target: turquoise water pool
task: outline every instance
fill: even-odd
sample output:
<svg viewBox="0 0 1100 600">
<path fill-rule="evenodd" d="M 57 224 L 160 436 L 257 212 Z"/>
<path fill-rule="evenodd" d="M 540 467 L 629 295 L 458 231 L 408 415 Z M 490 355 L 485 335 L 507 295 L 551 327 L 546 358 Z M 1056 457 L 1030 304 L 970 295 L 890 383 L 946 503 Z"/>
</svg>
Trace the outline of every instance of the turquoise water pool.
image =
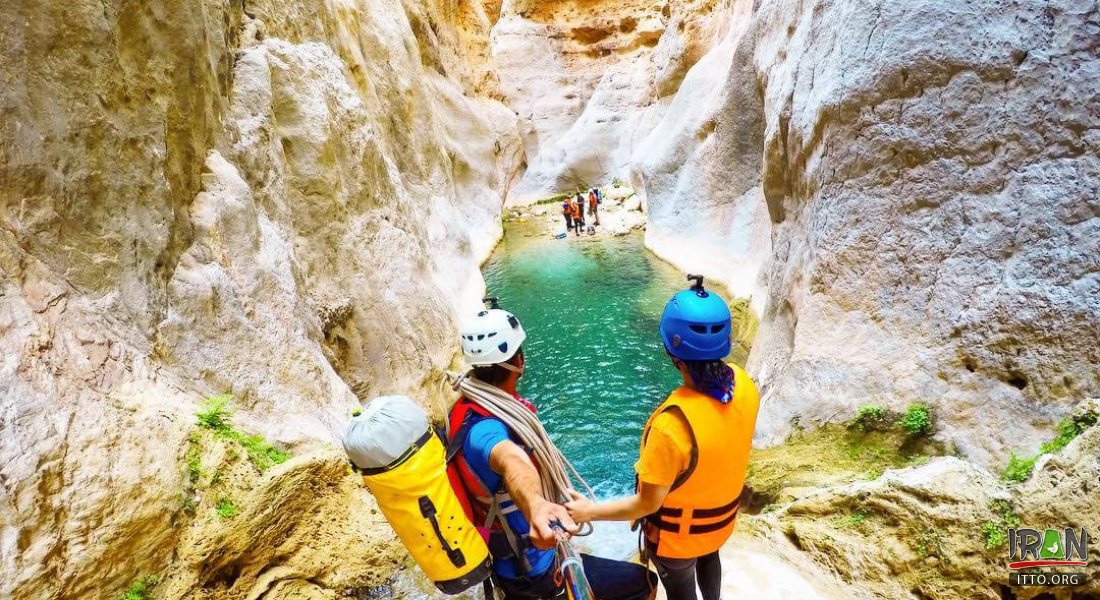
<svg viewBox="0 0 1100 600">
<path fill-rule="evenodd" d="M 537 226 L 513 224 L 483 269 L 489 293 L 499 298 L 502 306 L 518 315 L 528 335 L 525 345 L 527 368 L 519 386 L 522 394 L 537 405 L 540 417 L 554 441 L 603 500 L 633 493 L 633 469 L 642 428 L 650 413 L 681 380 L 660 344 L 657 329 L 660 314 L 671 295 L 689 285 L 683 274 L 645 250 L 641 232 L 623 236 L 585 236 L 556 240 L 536 233 Z M 626 523 L 597 523 L 592 536 L 574 539 L 579 550 L 615 559 L 628 559 L 636 554 L 637 538 Z M 397 573 L 392 580 L 363 597 L 370 599 L 434 600 L 443 598 L 414 566 Z M 481 599 L 481 591 L 472 591 L 458 598 Z"/>
<path fill-rule="evenodd" d="M 633 492 L 633 465 L 637 458 L 639 437 L 647 416 L 681 380 L 661 347 L 657 326 L 662 309 L 673 293 L 689 285 L 683 275 L 645 250 L 641 234 L 554 239 L 525 233 L 521 228 L 511 229 L 483 269 L 489 293 L 500 298 L 501 306 L 517 314 L 529 335 L 525 347 L 528 368 L 520 382 L 520 392 L 538 406 L 540 416 L 553 440 L 602 499 Z"/>
</svg>

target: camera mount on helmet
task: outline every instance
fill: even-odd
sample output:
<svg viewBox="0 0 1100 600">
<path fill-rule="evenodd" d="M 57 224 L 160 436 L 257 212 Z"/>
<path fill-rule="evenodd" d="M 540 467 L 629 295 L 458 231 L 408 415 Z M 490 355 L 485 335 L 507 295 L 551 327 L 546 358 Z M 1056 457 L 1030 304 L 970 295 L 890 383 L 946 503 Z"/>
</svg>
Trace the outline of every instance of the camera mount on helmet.
<svg viewBox="0 0 1100 600">
<path fill-rule="evenodd" d="M 689 289 L 695 292 L 697 296 L 704 298 L 709 296 L 709 293 L 705 290 L 703 285 L 704 277 L 703 275 L 687 274 L 687 280 L 692 280 L 695 282 Z"/>
</svg>

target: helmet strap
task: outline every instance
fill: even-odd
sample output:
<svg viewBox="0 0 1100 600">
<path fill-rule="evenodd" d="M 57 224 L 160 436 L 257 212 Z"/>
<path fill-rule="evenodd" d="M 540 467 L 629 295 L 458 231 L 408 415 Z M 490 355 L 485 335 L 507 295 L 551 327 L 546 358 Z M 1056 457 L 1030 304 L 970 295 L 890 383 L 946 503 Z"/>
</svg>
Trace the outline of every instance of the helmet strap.
<svg viewBox="0 0 1100 600">
<path fill-rule="evenodd" d="M 518 367 L 508 362 L 503 362 L 496 365 L 505 369 L 522 375 L 524 371 L 524 367 Z"/>
</svg>

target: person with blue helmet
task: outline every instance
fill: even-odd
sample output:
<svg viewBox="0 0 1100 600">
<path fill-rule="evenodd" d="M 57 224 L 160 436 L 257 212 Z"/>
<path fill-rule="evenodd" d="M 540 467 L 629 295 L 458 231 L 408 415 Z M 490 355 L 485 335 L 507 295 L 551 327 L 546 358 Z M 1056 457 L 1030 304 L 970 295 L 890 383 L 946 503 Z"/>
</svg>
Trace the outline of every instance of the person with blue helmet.
<svg viewBox="0 0 1100 600">
<path fill-rule="evenodd" d="M 653 560 L 669 600 L 696 600 L 696 583 L 704 600 L 718 600 L 721 592 L 721 566 L 718 551 L 733 532 L 746 472 L 760 399 L 754 382 L 742 368 L 724 362 L 732 347 L 732 322 L 728 305 L 720 296 L 703 288 L 703 276 L 688 275 L 696 282 L 690 288 L 674 295 L 665 307 L 658 330 L 671 363 L 679 371 L 683 381 L 653 412 L 643 430 L 634 496 L 596 504 L 578 494 L 566 505 L 574 521 L 613 520 L 641 521 L 646 559 Z"/>
</svg>

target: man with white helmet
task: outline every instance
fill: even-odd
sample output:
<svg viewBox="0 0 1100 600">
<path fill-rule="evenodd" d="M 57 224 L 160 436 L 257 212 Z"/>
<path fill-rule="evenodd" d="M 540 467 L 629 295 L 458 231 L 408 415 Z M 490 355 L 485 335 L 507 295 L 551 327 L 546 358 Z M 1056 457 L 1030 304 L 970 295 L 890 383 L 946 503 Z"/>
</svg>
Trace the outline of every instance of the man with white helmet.
<svg viewBox="0 0 1100 600">
<path fill-rule="evenodd" d="M 560 524 L 568 533 L 577 533 L 577 527 L 566 509 L 543 496 L 536 460 L 504 422 L 476 403 L 460 398 L 451 411 L 449 421 L 453 458 L 452 485 L 464 501 L 475 525 L 486 524 L 493 563 L 494 579 L 508 600 L 554 598 L 563 593 L 555 578 L 555 525 Z M 461 346 L 466 360 L 473 368 L 472 376 L 505 392 L 533 413 L 537 409 L 517 393 L 517 382 L 524 372 L 525 362 L 522 345 L 527 336 L 515 315 L 499 308 L 496 299 L 490 298 L 492 307 L 467 320 L 461 327 Z M 648 571 L 639 565 L 582 555 L 584 570 L 598 600 L 639 600 L 650 597 L 653 586 Z"/>
</svg>

